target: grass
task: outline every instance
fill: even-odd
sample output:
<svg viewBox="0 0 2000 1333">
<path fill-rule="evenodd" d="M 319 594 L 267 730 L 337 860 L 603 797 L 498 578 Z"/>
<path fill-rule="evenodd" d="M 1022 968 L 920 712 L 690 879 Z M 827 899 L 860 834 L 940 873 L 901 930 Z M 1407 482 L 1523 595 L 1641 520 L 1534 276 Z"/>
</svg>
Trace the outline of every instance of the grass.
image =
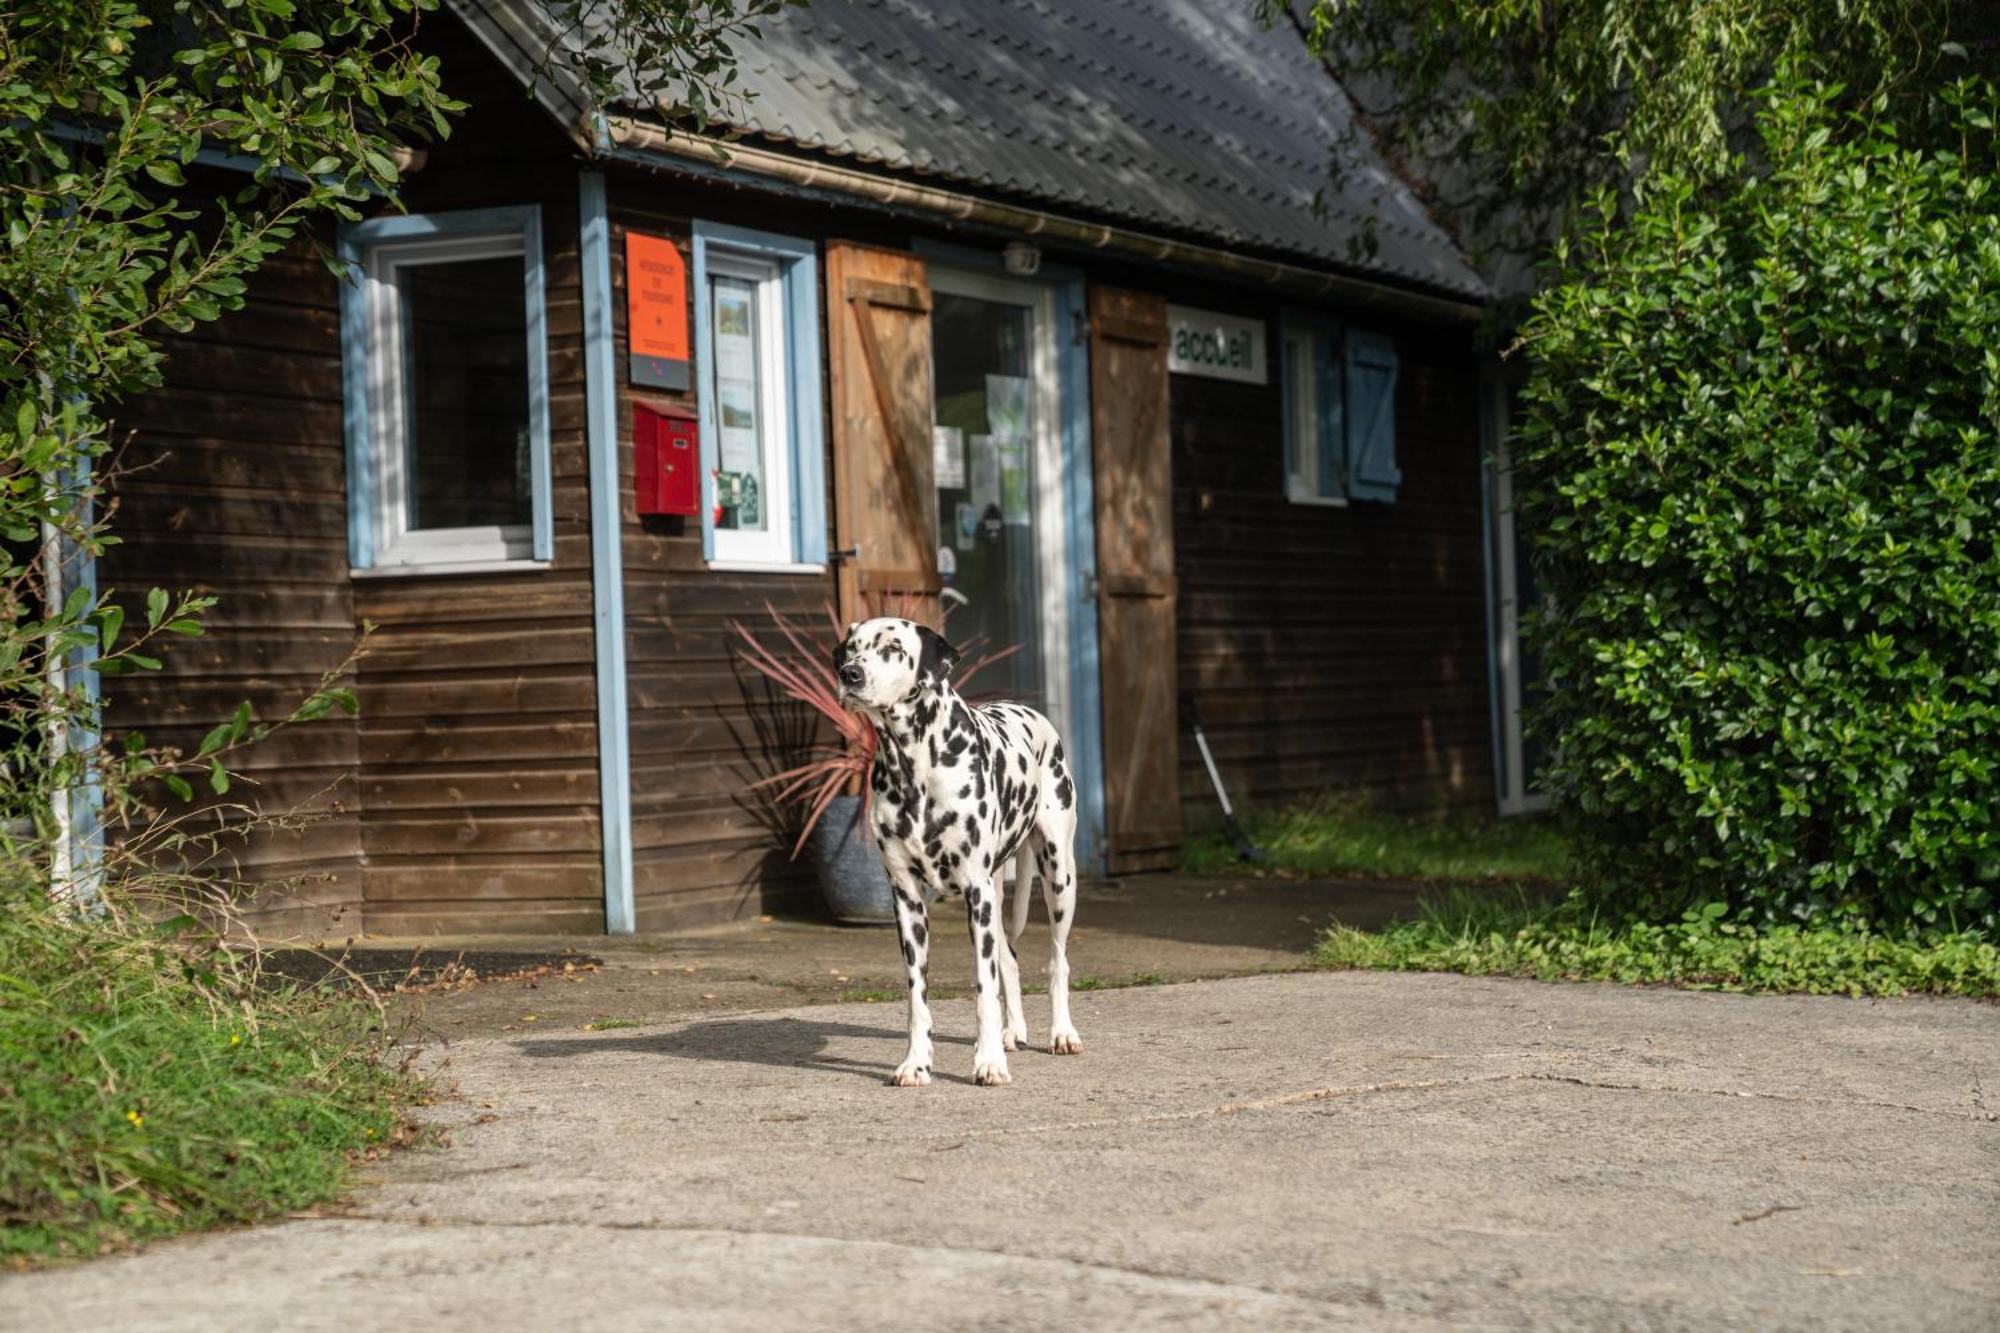
<svg viewBox="0 0 2000 1333">
<path fill-rule="evenodd" d="M 419 1084 L 384 1060 L 385 1038 L 376 1008 L 362 998 L 257 983 L 253 962 L 226 951 L 188 947 L 188 936 L 161 928 L 78 921 L 60 914 L 38 897 L 13 893 L 0 900 L 0 1262 L 11 1266 L 104 1251 L 190 1229 L 266 1218 L 324 1201 L 338 1192 L 351 1162 L 405 1136 L 404 1108 L 419 1095 Z"/>
<path fill-rule="evenodd" d="M 1262 870 L 1303 875 L 1368 875 L 1438 881 L 1561 880 L 1569 871 L 1567 843 L 1547 821 L 1527 817 L 1503 820 L 1462 816 L 1446 819 L 1412 817 L 1379 811 L 1348 801 L 1326 798 L 1303 805 L 1245 814 L 1245 832 L 1268 857 L 1252 866 L 1238 860 L 1233 846 L 1219 830 L 1191 839 L 1182 864 L 1187 873 L 1208 874 Z"/>
<path fill-rule="evenodd" d="M 1524 895 L 1504 897 L 1460 891 L 1422 905 L 1415 919 L 1370 932 L 1336 925 L 1318 942 L 1315 961 L 1330 968 L 1449 972 L 1571 981 L 1603 981 L 1731 991 L 1889 996 L 1915 993 L 2000 998 L 2000 947 L 1972 933 L 1934 931 L 1903 934 L 1834 926 L 1753 926 L 1724 920 L 1715 907 L 1666 925 L 1600 922 L 1575 898 L 1549 904 Z"/>
</svg>

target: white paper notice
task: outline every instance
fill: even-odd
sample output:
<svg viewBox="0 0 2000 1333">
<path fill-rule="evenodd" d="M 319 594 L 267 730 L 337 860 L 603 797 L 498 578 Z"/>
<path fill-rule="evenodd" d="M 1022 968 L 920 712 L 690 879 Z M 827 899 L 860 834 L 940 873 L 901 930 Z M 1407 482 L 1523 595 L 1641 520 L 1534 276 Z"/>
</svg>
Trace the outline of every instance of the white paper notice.
<svg viewBox="0 0 2000 1333">
<path fill-rule="evenodd" d="M 1025 525 L 1030 522 L 1030 456 L 1029 441 L 1025 438 L 996 438 L 994 442 L 994 451 L 998 462 L 1000 501 L 1003 520 L 1008 524 Z"/>
<path fill-rule="evenodd" d="M 720 470 L 727 472 L 761 473 L 758 412 L 757 370 L 753 320 L 753 290 L 747 285 L 719 281 L 714 285 L 715 375 Z"/>
<path fill-rule="evenodd" d="M 963 489 L 967 486 L 963 430 L 955 427 L 933 426 L 933 458 L 934 484 L 939 489 Z"/>
<path fill-rule="evenodd" d="M 992 437 L 987 435 L 971 435 L 967 439 L 970 462 L 970 502 L 981 520 L 985 518 L 988 508 L 999 506 L 1001 499 L 1001 474 L 1000 455 Z"/>
</svg>

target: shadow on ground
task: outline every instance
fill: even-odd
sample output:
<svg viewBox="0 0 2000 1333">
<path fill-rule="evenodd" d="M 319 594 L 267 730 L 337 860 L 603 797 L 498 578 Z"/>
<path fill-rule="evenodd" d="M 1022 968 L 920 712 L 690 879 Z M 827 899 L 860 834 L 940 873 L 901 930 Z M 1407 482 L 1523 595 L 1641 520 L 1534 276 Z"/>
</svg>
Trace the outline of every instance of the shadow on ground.
<svg viewBox="0 0 2000 1333">
<path fill-rule="evenodd" d="M 539 1059 L 576 1059 L 608 1052 L 624 1055 L 753 1064 L 789 1069 L 809 1069 L 860 1076 L 874 1082 L 886 1082 L 902 1055 L 905 1039 L 899 1024 L 890 1021 L 879 1027 L 787 1017 L 770 1019 L 744 1018 L 694 1024 L 661 1034 L 524 1040 L 513 1043 L 522 1054 Z M 863 1039 L 879 1047 L 884 1059 L 865 1061 L 827 1054 L 827 1047 L 836 1039 Z M 932 1035 L 937 1046 L 971 1046 L 971 1038 L 938 1032 Z M 934 1075 L 944 1081 L 971 1082 L 961 1076 L 938 1071 Z"/>
</svg>

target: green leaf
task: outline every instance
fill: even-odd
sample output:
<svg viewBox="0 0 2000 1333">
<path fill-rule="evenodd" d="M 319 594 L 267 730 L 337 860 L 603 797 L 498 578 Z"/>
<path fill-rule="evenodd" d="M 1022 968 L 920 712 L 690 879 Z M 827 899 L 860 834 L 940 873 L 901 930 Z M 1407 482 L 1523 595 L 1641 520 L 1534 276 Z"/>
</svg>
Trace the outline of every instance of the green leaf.
<svg viewBox="0 0 2000 1333">
<path fill-rule="evenodd" d="M 190 801 L 193 796 L 193 788 L 184 778 L 176 774 L 169 773 L 162 776 L 162 781 L 176 797 L 183 801 Z"/>
<path fill-rule="evenodd" d="M 179 166 L 171 160 L 163 159 L 155 159 L 146 163 L 144 169 L 147 175 L 160 184 L 172 187 L 185 186 L 185 178 Z"/>
<path fill-rule="evenodd" d="M 218 795 L 226 794 L 230 787 L 230 777 L 219 761 L 211 761 L 208 774 L 208 783 L 212 791 Z"/>
<path fill-rule="evenodd" d="M 115 604 L 107 602 L 100 607 L 98 613 L 98 620 L 100 651 L 108 654 L 114 650 L 117 638 L 122 628 L 124 617 L 124 610 Z"/>
<path fill-rule="evenodd" d="M 146 606 L 147 621 L 149 628 L 158 628 L 167 611 L 169 599 L 166 590 L 155 586 L 147 593 Z"/>
</svg>

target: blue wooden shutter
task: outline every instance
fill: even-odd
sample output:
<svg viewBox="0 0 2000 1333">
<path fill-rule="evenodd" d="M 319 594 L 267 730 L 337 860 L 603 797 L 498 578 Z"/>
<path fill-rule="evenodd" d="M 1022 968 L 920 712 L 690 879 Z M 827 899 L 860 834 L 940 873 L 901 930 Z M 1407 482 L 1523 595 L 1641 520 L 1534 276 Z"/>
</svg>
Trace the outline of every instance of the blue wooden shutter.
<svg viewBox="0 0 2000 1333">
<path fill-rule="evenodd" d="M 1345 356 L 1347 444 L 1350 498 L 1393 503 L 1402 477 L 1396 463 L 1395 394 L 1399 364 L 1393 341 L 1385 335 L 1350 329 L 1346 336 Z"/>
</svg>

